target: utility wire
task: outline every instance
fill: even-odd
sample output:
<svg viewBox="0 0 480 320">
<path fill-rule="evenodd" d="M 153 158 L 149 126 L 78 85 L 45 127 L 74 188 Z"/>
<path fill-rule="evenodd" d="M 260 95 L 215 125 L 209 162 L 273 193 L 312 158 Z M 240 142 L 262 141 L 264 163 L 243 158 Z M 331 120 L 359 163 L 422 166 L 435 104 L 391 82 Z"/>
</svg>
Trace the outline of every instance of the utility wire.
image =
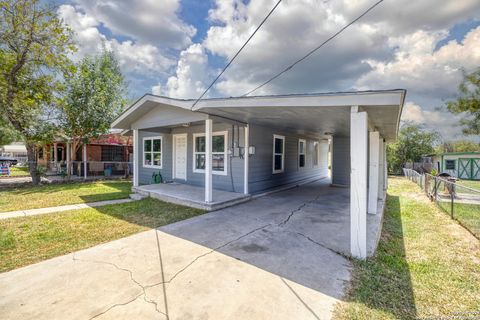
<svg viewBox="0 0 480 320">
<path fill-rule="evenodd" d="M 226 70 L 232 63 L 240 53 L 253 37 L 266 21 L 275 10 L 281 2 L 283 0 L 279 0 L 262 21 L 259 25 L 242 46 L 228 63 L 223 69 L 217 76 L 214 80 L 202 94 L 193 104 L 191 108 L 191 111 L 194 107 L 203 97 L 211 88 L 222 75 Z"/>
<path fill-rule="evenodd" d="M 287 72 L 299 63 L 306 59 L 315 52 L 332 40 L 349 27 L 355 23 L 372 10 L 377 6 L 385 0 L 380 0 L 370 7 L 359 16 L 355 19 L 343 27 L 333 35 L 323 42 L 320 45 L 313 49 L 304 56 L 271 78 L 260 85 L 256 87 L 252 90 L 241 96 L 242 97 L 248 96 L 250 94 L 266 85 L 282 75 Z"/>
</svg>

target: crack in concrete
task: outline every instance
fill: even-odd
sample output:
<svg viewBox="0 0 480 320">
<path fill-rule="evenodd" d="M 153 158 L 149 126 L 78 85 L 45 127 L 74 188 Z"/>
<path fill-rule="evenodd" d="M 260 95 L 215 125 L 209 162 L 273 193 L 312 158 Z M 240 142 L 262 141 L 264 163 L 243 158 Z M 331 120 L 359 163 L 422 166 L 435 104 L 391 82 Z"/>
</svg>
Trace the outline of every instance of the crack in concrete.
<svg viewBox="0 0 480 320">
<path fill-rule="evenodd" d="M 323 194 L 320 194 L 315 197 L 315 198 L 310 200 L 303 203 L 295 209 L 290 212 L 286 219 L 279 223 L 278 222 L 278 226 L 285 226 L 295 214 L 299 212 L 305 207 L 309 204 L 313 203 L 319 199 Z"/>
<path fill-rule="evenodd" d="M 309 241 L 336 254 L 341 256 L 349 260 L 350 260 L 351 257 L 347 256 L 347 255 L 339 251 L 333 249 L 319 242 L 304 234 L 300 232 L 296 232 L 294 233 L 303 237 Z M 291 233 L 293 233 L 292 231 Z"/>
<path fill-rule="evenodd" d="M 120 267 L 113 263 L 105 261 L 93 260 L 80 259 L 75 257 L 75 253 L 73 253 L 72 258 L 73 262 L 77 261 L 89 263 L 105 264 L 106 265 L 112 266 L 117 269 L 128 273 L 132 282 L 136 285 L 141 288 L 143 293 L 141 293 L 134 298 L 130 300 L 125 303 L 115 304 L 111 306 L 106 310 L 90 318 L 93 319 L 99 316 L 104 314 L 110 310 L 116 307 L 120 306 L 124 306 L 136 300 L 141 296 L 143 296 L 143 299 L 146 303 L 154 305 L 156 312 L 166 316 L 166 314 L 158 309 L 158 303 L 152 300 L 147 300 L 147 296 L 146 289 L 148 287 L 143 285 L 133 277 L 133 272 L 128 269 Z"/>
</svg>

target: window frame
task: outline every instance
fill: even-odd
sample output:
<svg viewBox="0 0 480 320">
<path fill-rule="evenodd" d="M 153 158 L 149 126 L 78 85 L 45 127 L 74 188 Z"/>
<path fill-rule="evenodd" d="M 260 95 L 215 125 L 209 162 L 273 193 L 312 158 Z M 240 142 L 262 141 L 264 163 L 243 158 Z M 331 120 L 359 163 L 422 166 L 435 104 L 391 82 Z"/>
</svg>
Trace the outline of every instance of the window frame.
<svg viewBox="0 0 480 320">
<path fill-rule="evenodd" d="M 445 170 L 456 170 L 456 160 L 454 159 L 445 159 Z M 453 169 L 448 169 L 447 166 L 447 162 L 449 162 L 450 160 L 453 164 Z"/>
<path fill-rule="evenodd" d="M 272 173 L 274 174 L 283 173 L 285 170 L 285 136 L 275 134 L 274 133 L 272 143 L 273 141 L 272 160 Z M 282 153 L 276 153 L 275 150 L 275 140 L 278 139 L 282 140 Z M 276 155 L 281 155 L 282 164 L 281 169 L 277 170 L 275 170 L 275 156 L 278 156 Z"/>
<path fill-rule="evenodd" d="M 298 139 L 298 159 L 297 164 L 299 169 L 303 169 L 306 168 L 306 164 L 307 148 L 307 140 L 305 139 Z M 304 158 L 304 162 L 302 167 L 300 157 L 302 154 Z M 303 154 L 301 148 L 301 146 L 300 148 L 302 142 L 303 144 Z"/>
<path fill-rule="evenodd" d="M 214 136 L 224 136 L 224 152 L 212 152 L 212 159 L 215 154 L 224 156 L 224 170 L 220 171 L 221 170 L 214 170 L 212 167 L 212 174 L 219 175 L 228 175 L 228 131 L 217 131 L 212 133 L 212 141 Z M 194 133 L 193 135 L 192 152 L 193 156 L 192 167 L 192 171 L 195 173 L 205 173 L 205 169 L 196 169 L 196 154 L 205 154 L 206 158 L 206 152 L 198 152 L 195 150 L 196 146 L 196 137 L 206 137 L 205 133 Z M 212 149 L 213 151 L 213 144 Z"/>
<path fill-rule="evenodd" d="M 151 137 L 143 137 L 142 142 L 143 140 L 142 147 L 142 151 L 143 157 L 142 167 L 146 168 L 150 168 L 161 169 L 163 168 L 163 136 L 153 136 Z M 160 165 L 146 165 L 145 162 L 146 157 L 146 153 L 150 153 L 152 156 L 152 164 L 153 162 L 153 157 L 154 153 L 160 153 Z M 154 152 L 153 149 L 153 140 L 160 140 L 160 152 Z M 145 150 L 145 141 L 147 141 L 148 140 L 152 141 L 151 142 L 151 151 L 147 152 Z"/>
</svg>

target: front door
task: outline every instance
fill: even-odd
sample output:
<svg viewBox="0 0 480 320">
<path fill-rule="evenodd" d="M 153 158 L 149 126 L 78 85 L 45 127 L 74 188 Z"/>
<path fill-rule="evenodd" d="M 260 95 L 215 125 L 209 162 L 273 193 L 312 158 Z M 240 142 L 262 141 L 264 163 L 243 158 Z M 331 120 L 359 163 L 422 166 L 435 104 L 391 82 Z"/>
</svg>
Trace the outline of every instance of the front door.
<svg viewBox="0 0 480 320">
<path fill-rule="evenodd" d="M 173 135 L 174 154 L 173 159 L 173 179 L 180 179 L 187 180 L 187 134 L 179 134 L 177 135 Z"/>
</svg>

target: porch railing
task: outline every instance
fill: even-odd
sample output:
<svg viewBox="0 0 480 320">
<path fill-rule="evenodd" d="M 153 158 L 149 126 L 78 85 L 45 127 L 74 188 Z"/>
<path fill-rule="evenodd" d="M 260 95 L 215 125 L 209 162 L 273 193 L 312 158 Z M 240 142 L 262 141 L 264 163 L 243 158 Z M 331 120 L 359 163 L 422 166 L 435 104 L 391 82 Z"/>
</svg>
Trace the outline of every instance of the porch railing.
<svg viewBox="0 0 480 320">
<path fill-rule="evenodd" d="M 405 177 L 414 182 L 419 186 L 430 200 L 435 202 L 440 209 L 451 216 L 451 218 L 457 220 L 461 225 L 472 233 L 475 237 L 480 239 L 480 190 L 462 185 L 462 181 L 450 181 L 440 177 L 434 176 L 430 174 L 421 174 L 411 169 L 403 169 Z"/>
</svg>

